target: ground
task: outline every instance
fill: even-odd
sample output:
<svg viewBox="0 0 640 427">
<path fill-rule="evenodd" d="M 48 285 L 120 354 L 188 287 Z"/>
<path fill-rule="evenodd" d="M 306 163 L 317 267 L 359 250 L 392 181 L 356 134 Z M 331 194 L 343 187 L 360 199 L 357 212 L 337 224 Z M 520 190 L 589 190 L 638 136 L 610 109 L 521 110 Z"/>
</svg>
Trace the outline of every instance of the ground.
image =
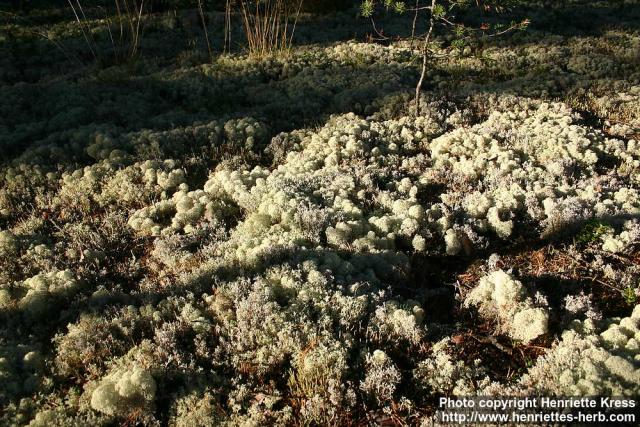
<svg viewBox="0 0 640 427">
<path fill-rule="evenodd" d="M 356 17 L 356 10 L 301 16 L 292 52 L 259 59 L 244 54 L 240 31 L 233 32 L 231 52 L 222 53 L 224 14 L 207 12 L 214 59 L 210 61 L 201 28 L 189 24 L 189 11 L 159 12 L 146 20 L 138 59 L 116 62 L 103 23 L 90 18 L 98 59 L 92 58 L 80 28 L 64 5 L 0 14 L 0 423 L 4 425 L 337 425 L 429 423 L 440 395 L 639 395 L 640 387 L 640 111 L 640 2 L 571 1 L 541 9 L 535 2 L 507 12 L 507 19 L 530 18 L 529 29 L 455 48 L 446 34 L 438 33 L 422 96 L 423 111 L 415 118 L 412 95 L 421 62 L 417 45 L 401 37 L 378 41 L 369 21 Z M 379 16 L 375 27 L 407 37 L 411 17 Z"/>
</svg>

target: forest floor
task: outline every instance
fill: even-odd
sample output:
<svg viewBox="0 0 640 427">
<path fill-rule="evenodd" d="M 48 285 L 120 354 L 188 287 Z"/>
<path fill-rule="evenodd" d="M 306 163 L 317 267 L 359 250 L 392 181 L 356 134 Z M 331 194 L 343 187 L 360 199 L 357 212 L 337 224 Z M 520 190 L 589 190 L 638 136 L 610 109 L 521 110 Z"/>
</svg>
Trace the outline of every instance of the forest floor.
<svg viewBox="0 0 640 427">
<path fill-rule="evenodd" d="M 357 17 L 357 11 L 301 16 L 291 52 L 257 60 L 243 52 L 240 27 L 231 32 L 231 52 L 222 53 L 224 14 L 207 14 L 213 59 L 209 57 L 202 28 L 189 23 L 188 10 L 146 17 L 137 59 L 117 62 L 101 9 L 88 8 L 86 25 L 79 25 L 66 7 L 37 8 L 28 13 L 0 12 L 0 425 L 426 425 L 434 414 L 438 396 L 499 395 L 599 395 L 636 396 L 640 394 L 640 89 L 640 1 L 569 1 L 543 9 L 532 5 L 508 12 L 507 20 L 531 19 L 528 30 L 473 41 L 461 50 L 451 46 L 451 37 L 437 32 L 418 117 L 413 114 L 413 93 L 422 62 L 417 44 L 406 39 L 412 16 L 376 17 L 376 29 L 400 37 L 373 41 L 371 21 Z M 82 29 L 93 28 L 89 45 Z"/>
</svg>

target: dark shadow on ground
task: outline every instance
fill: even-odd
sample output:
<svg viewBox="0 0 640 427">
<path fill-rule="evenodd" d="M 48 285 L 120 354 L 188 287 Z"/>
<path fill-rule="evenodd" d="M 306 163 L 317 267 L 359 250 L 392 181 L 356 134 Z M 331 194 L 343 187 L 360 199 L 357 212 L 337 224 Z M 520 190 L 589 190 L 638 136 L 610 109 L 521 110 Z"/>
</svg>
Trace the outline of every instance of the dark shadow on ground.
<svg viewBox="0 0 640 427">
<path fill-rule="evenodd" d="M 21 81 L 32 82 L 51 79 L 53 75 L 62 78 L 73 78 L 93 73 L 95 68 L 84 40 L 78 36 L 57 36 L 55 44 L 43 37 L 41 26 L 49 22 L 73 21 L 73 16 L 64 3 L 62 9 L 45 9 L 41 18 L 37 14 L 27 15 L 1 16 L 0 26 L 4 23 L 8 38 L 0 44 L 0 53 L 5 60 L 2 64 L 6 70 L 0 74 L 0 84 L 14 84 Z M 474 8 L 458 17 L 462 23 L 476 27 L 485 22 L 508 22 L 531 18 L 530 31 L 514 33 L 482 40 L 483 45 L 518 46 L 529 41 L 528 33 L 541 33 L 543 37 L 554 36 L 600 36 L 610 30 L 637 31 L 640 27 L 640 5 L 626 5 L 621 2 L 585 1 L 579 2 L 563 2 L 549 1 L 541 7 L 519 7 L 495 16 L 480 13 Z M 370 19 L 359 17 L 357 7 L 347 11 L 322 15 L 304 15 L 299 21 L 294 41 L 297 46 L 320 45 L 324 46 L 347 40 L 365 41 L 371 36 L 384 44 L 398 37 L 406 37 L 411 34 L 412 14 L 399 15 L 388 13 L 375 17 L 375 29 Z M 175 59 L 180 56 L 182 62 L 206 63 L 208 59 L 204 33 L 200 27 L 191 28 L 181 23 L 180 13 L 164 13 L 155 16 L 141 39 L 140 52 L 147 63 L 143 68 L 163 68 L 181 64 Z M 224 48 L 224 17 L 222 12 L 210 12 L 208 33 L 214 51 L 217 56 Z M 233 27 L 231 48 L 234 53 L 242 52 L 246 44 L 238 16 Z M 107 31 L 101 30 L 94 35 L 98 50 L 108 55 L 110 43 Z M 417 34 L 424 30 L 427 21 L 418 20 Z M 103 11 L 95 11 L 97 17 L 102 17 Z M 376 31 L 390 38 L 385 41 Z M 29 31 L 17 31 L 22 25 Z"/>
<path fill-rule="evenodd" d="M 0 144 L 3 160 L 7 162 L 23 153 L 28 147 L 66 143 L 64 134 L 89 126 L 107 130 L 118 136 L 142 130 L 160 131 L 223 118 L 250 116 L 265 121 L 274 134 L 279 132 L 321 123 L 331 114 L 353 111 L 363 113 L 364 107 L 410 85 L 416 77 L 414 72 L 399 64 L 391 65 L 368 63 L 348 65 L 332 64 L 311 65 L 304 69 L 284 71 L 285 62 L 247 69 L 225 69 L 212 66 L 198 67 L 182 72 L 121 79 L 117 76 L 85 81 L 65 81 L 0 87 L 0 96 L 4 100 L 0 114 Z M 370 80 L 372 75 L 385 80 L 381 82 Z"/>
</svg>

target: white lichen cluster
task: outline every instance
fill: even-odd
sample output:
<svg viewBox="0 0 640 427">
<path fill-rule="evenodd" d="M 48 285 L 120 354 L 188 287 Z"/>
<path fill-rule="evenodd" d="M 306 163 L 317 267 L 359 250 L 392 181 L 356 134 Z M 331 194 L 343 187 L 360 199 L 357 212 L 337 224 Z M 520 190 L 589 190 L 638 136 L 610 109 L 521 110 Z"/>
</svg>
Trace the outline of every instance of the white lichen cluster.
<svg viewBox="0 0 640 427">
<path fill-rule="evenodd" d="M 168 425 L 172 427 L 205 427 L 218 424 L 223 422 L 224 418 L 219 409 L 215 392 L 205 391 L 201 393 L 193 392 L 177 399 L 173 404 L 171 418 Z"/>
<path fill-rule="evenodd" d="M 396 239 L 403 239 L 409 246 L 421 229 L 426 227 L 429 215 L 416 199 L 419 186 L 416 175 L 427 159 L 421 155 L 401 163 L 397 155 L 405 151 L 416 153 L 418 141 L 434 129 L 434 123 L 426 119 L 410 125 L 406 120 L 384 123 L 367 122 L 351 116 L 335 118 L 318 133 L 301 142 L 302 151 L 290 152 L 284 164 L 270 172 L 259 168 L 249 171 L 232 171 L 221 170 L 213 174 L 204 187 L 204 191 L 216 200 L 228 200 L 249 213 L 235 233 L 244 239 L 238 242 L 236 251 L 244 259 L 253 259 L 268 247 L 304 244 L 308 247 L 318 245 L 325 239 L 330 246 L 370 251 L 390 250 L 396 248 Z M 387 182 L 388 189 L 370 195 L 375 181 Z M 389 173 L 393 170 L 404 171 L 405 178 L 395 183 Z M 373 206 L 365 210 L 364 204 L 371 200 L 373 195 L 379 201 Z"/>
<path fill-rule="evenodd" d="M 44 243 L 43 239 L 35 233 L 43 226 L 44 221 L 40 218 L 31 218 L 10 230 L 0 230 L 0 306 L 9 306 L 13 294 L 20 293 L 21 284 L 17 283 L 43 272 L 56 270 L 55 263 L 55 257 L 52 245 Z"/>
<path fill-rule="evenodd" d="M 474 364 L 468 365 L 461 360 L 457 360 L 448 353 L 448 348 L 451 340 L 447 338 L 435 343 L 430 352 L 429 357 L 419 363 L 413 373 L 417 385 L 428 393 L 438 395 L 470 396 L 477 393 L 489 384 L 489 378 L 483 370 L 480 359 L 476 360 Z"/>
<path fill-rule="evenodd" d="M 141 202 L 156 197 L 166 197 L 167 192 L 173 191 L 185 181 L 185 175 L 183 170 L 179 168 L 174 160 L 169 159 L 161 162 L 148 160 L 143 162 L 139 162 L 124 168 L 120 164 L 107 161 L 102 161 L 90 166 L 75 171 L 71 174 L 63 174 L 61 181 L 61 187 L 54 203 L 64 206 L 73 203 L 77 205 L 83 203 L 88 210 L 94 204 L 101 207 L 117 205 L 124 207 L 136 206 Z"/>
<path fill-rule="evenodd" d="M 18 242 L 15 235 L 11 231 L 5 230 L 0 230 L 0 257 L 7 258 L 13 256 L 17 253 L 18 246 Z"/>
<path fill-rule="evenodd" d="M 422 341 L 425 331 L 422 325 L 424 319 L 425 313 L 423 309 L 417 301 L 410 300 L 406 301 L 403 308 L 396 300 L 392 300 L 377 308 L 369 326 L 369 333 L 372 337 L 386 339 L 392 339 L 396 342 L 405 342 L 411 345 L 417 345 Z"/>
<path fill-rule="evenodd" d="M 602 315 L 595 306 L 592 295 L 587 295 L 583 292 L 577 295 L 567 295 L 564 299 L 564 309 L 572 316 L 583 314 L 589 319 L 596 320 L 602 320 Z"/>
<path fill-rule="evenodd" d="M 43 194 L 56 188 L 51 184 L 56 181 L 58 177 L 57 173 L 53 171 L 48 171 L 43 167 L 20 162 L 18 165 L 4 166 L 0 167 L 0 218 L 7 219 L 15 215 L 28 209 L 29 201 L 36 200 L 43 202 L 42 198 Z"/>
<path fill-rule="evenodd" d="M 436 168 L 449 172 L 452 179 L 476 190 L 461 194 L 457 191 L 446 192 L 440 196 L 449 209 L 462 210 L 469 218 L 468 223 L 479 232 L 492 231 L 503 240 L 513 235 L 515 224 L 537 224 L 543 236 L 550 236 L 579 221 L 593 217 L 637 214 L 640 205 L 637 190 L 619 183 L 605 191 L 599 190 L 603 178 L 593 169 L 599 159 L 608 156 L 622 157 L 621 152 L 628 152 L 621 141 L 607 139 L 590 129 L 577 124 L 575 114 L 561 104 L 523 104 L 515 101 L 506 112 L 493 112 L 486 121 L 470 128 L 461 128 L 433 140 L 429 145 Z M 452 240 L 451 247 L 459 247 Z"/>
<path fill-rule="evenodd" d="M 268 130 L 264 124 L 252 118 L 242 118 L 244 119 L 231 120 L 227 121 L 224 126 L 224 129 L 226 140 L 230 145 L 240 147 L 249 150 L 258 148 L 258 145 L 264 144 L 266 142 L 268 135 Z"/>
<path fill-rule="evenodd" d="M 497 320 L 499 330 L 507 333 L 510 337 L 527 343 L 548 332 L 549 315 L 545 308 L 535 306 L 526 289 L 520 282 L 502 270 L 498 270 L 480 279 L 479 283 L 465 298 L 464 303 L 465 307 L 477 307 L 480 315 L 488 320 Z"/>
<path fill-rule="evenodd" d="M 129 219 L 128 224 L 134 230 L 142 234 L 149 234 L 155 236 L 177 232 L 190 233 L 201 219 L 210 223 L 226 218 L 235 212 L 233 205 L 229 206 L 223 201 L 215 198 L 201 190 L 189 191 L 189 187 L 185 184 L 181 184 L 178 190 L 168 199 L 160 201 L 151 206 L 143 208 L 135 212 Z"/>
<path fill-rule="evenodd" d="M 0 285 L 0 308 L 5 309 L 14 307 L 22 311 L 28 319 L 35 321 L 41 320 L 46 314 L 52 311 L 56 311 L 56 304 L 66 301 L 80 290 L 81 284 L 69 269 L 62 271 L 53 271 L 38 274 L 23 281 L 14 286 L 9 287 Z"/>
<path fill-rule="evenodd" d="M 41 383 L 43 375 L 45 371 L 45 360 L 40 352 L 23 345 L 12 343 L 8 343 L 8 345 L 0 345 L 0 380 L 2 384 L 0 391 L 0 400 L 5 400 L 24 393 L 32 393 L 36 391 Z"/>
<path fill-rule="evenodd" d="M 394 399 L 395 390 L 401 380 L 401 374 L 399 370 L 385 352 L 380 350 L 376 350 L 366 357 L 366 375 L 360 386 L 364 392 L 379 403 L 389 402 Z"/>
<path fill-rule="evenodd" d="M 314 364 L 330 364 L 322 368 L 323 375 L 337 369 L 337 374 L 329 376 L 339 380 L 340 363 L 344 363 L 344 356 L 339 349 L 347 349 L 355 344 L 355 336 L 344 336 L 339 346 L 330 331 L 335 323 L 346 329 L 367 320 L 369 305 L 379 301 L 379 297 L 367 295 L 368 286 L 364 283 L 350 287 L 335 283 L 329 275 L 321 273 L 327 267 L 310 260 L 304 262 L 301 270 L 279 267 L 268 270 L 263 276 L 251 281 L 241 280 L 227 284 L 214 295 L 204 297 L 229 340 L 228 354 L 229 362 L 238 369 L 249 369 L 259 374 L 268 373 L 292 355 L 306 354 L 297 364 L 297 381 L 314 383 Z M 306 345 L 315 342 L 310 352 L 304 350 Z M 339 352 L 332 356 L 330 350 Z M 323 359 L 315 361 L 322 354 Z M 333 358 L 338 358 L 332 362 L 328 362 Z"/>
<path fill-rule="evenodd" d="M 139 367 L 135 366 L 134 367 L 122 368 L 115 370 L 102 379 L 96 389 L 91 393 L 91 407 L 95 410 L 111 416 L 116 415 L 123 416 L 137 409 L 144 410 L 148 410 L 155 398 L 157 387 L 155 380 L 149 371 Z"/>
<path fill-rule="evenodd" d="M 305 396 L 306 400 L 301 409 L 302 417 L 306 422 L 324 424 L 340 416 L 341 411 L 353 407 L 356 400 L 354 388 L 346 381 L 349 369 L 348 362 L 349 357 L 346 349 L 338 341 L 312 343 L 308 350 L 298 354 L 293 364 L 293 370 L 289 378 L 289 386 L 294 393 Z"/>
<path fill-rule="evenodd" d="M 640 243 L 640 222 L 636 219 L 634 220 L 628 220 L 624 222 L 623 229 L 619 234 L 615 234 L 611 231 L 601 236 L 602 242 L 602 249 L 609 252 L 616 253 L 624 252 L 627 249 L 633 245 Z"/>
<path fill-rule="evenodd" d="M 520 393 L 539 393 L 560 396 L 591 396 L 595 395 L 636 396 L 640 391 L 640 366 L 638 341 L 640 330 L 640 307 L 636 306 L 631 316 L 625 318 L 607 319 L 608 326 L 602 330 L 592 321 L 577 322 L 569 329 L 564 332 L 559 343 L 545 355 L 541 357 L 519 382 L 518 386 L 505 391 L 516 391 Z"/>
</svg>

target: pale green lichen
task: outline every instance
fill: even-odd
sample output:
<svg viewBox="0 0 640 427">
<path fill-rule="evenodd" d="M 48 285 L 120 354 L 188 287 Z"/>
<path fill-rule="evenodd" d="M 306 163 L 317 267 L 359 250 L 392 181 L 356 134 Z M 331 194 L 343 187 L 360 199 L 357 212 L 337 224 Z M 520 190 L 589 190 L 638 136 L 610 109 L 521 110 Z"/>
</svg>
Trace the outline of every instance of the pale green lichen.
<svg viewBox="0 0 640 427">
<path fill-rule="evenodd" d="M 570 329 L 564 332 L 559 343 L 545 355 L 541 357 L 520 381 L 521 393 L 528 392 L 544 393 L 559 396 L 591 396 L 595 395 L 636 396 L 640 391 L 640 372 L 637 335 L 640 330 L 640 306 L 636 306 L 631 316 L 621 319 L 609 319 L 610 325 L 600 333 L 593 321 L 578 322 Z"/>
<path fill-rule="evenodd" d="M 483 370 L 480 359 L 469 365 L 460 360 L 456 360 L 447 352 L 451 341 L 447 338 L 434 344 L 428 357 L 420 362 L 413 373 L 416 382 L 420 388 L 434 395 L 442 395 L 467 396 L 476 394 L 489 383 L 489 378 Z"/>
<path fill-rule="evenodd" d="M 55 309 L 55 305 L 56 301 L 67 299 L 75 294 L 80 289 L 81 283 L 74 276 L 70 270 L 64 270 L 62 271 L 53 271 L 36 275 L 23 281 L 19 289 L 24 292 L 19 298 L 17 302 L 18 307 L 23 310 L 28 317 L 33 320 L 37 320 L 48 313 Z"/>
<path fill-rule="evenodd" d="M 527 343 L 548 332 L 549 314 L 545 309 L 533 306 L 532 300 L 528 297 L 526 288 L 518 281 L 502 270 L 497 270 L 488 275 L 481 278 L 479 283 L 465 298 L 464 305 L 468 307 L 477 307 L 482 316 L 489 319 L 494 319 L 498 321 L 499 330 L 507 333 L 510 337 Z"/>
<path fill-rule="evenodd" d="M 95 410 L 108 415 L 115 415 L 124 416 L 137 409 L 147 410 L 154 400 L 156 395 L 157 386 L 153 377 L 149 371 L 140 367 L 135 366 L 131 368 L 123 368 L 117 369 L 102 379 L 97 387 L 91 395 L 91 407 Z"/>
<path fill-rule="evenodd" d="M 200 60 L 197 42 L 184 53 L 186 31 L 174 14 L 154 13 L 144 18 L 143 58 L 162 48 L 157 61 L 139 61 L 111 67 L 78 67 L 74 58 L 85 45 L 79 25 L 67 21 L 53 5 L 44 15 L 34 4 L 28 19 L 65 49 L 50 49 L 50 41 L 33 37 L 32 25 L 19 16 L 2 24 L 0 67 L 0 381 L 0 425 L 42 425 L 349 425 L 355 421 L 417 423 L 435 395 L 486 394 L 638 394 L 637 313 L 623 319 L 600 319 L 635 303 L 638 271 L 630 256 L 637 249 L 640 175 L 640 90 L 637 73 L 638 34 L 622 29 L 633 17 L 604 2 L 594 9 L 572 0 L 538 13 L 536 2 L 526 2 L 536 28 L 545 28 L 547 16 L 564 16 L 580 5 L 577 24 L 594 12 L 591 24 L 620 22 L 608 30 L 566 35 L 533 29 L 516 34 L 518 43 L 485 43 L 456 52 L 436 34 L 419 116 L 412 111 L 416 48 L 403 40 L 380 44 L 338 41 L 354 34 L 352 13 L 327 15 L 321 25 L 335 30 L 318 32 L 313 16 L 306 16 L 295 35 L 300 46 L 283 55 L 260 60 L 236 53 Z M 565 272 L 514 264 L 513 250 L 540 246 L 540 237 L 551 240 L 549 247 L 626 291 L 612 304 L 594 281 L 591 300 L 579 295 L 584 283 L 568 283 Z M 547 353 L 531 363 L 516 356 L 507 381 L 486 386 L 497 345 L 514 355 Z M 606 231 L 574 245 L 569 237 L 586 223 L 606 224 Z M 465 286 L 489 250 L 504 255 L 488 259 L 488 274 L 473 291 Z M 381 16 L 387 34 L 407 23 Z M 526 285 L 518 284 L 515 274 L 493 275 L 494 269 L 514 267 Z M 99 49 L 109 44 L 106 32 L 90 32 Z M 469 304 L 456 305 L 458 293 L 469 295 Z M 469 344 L 481 359 L 469 361 Z M 528 293 L 539 285 L 549 296 Z M 544 258 L 547 243 L 531 263 Z M 482 321 L 466 310 L 477 307 Z"/>
</svg>

